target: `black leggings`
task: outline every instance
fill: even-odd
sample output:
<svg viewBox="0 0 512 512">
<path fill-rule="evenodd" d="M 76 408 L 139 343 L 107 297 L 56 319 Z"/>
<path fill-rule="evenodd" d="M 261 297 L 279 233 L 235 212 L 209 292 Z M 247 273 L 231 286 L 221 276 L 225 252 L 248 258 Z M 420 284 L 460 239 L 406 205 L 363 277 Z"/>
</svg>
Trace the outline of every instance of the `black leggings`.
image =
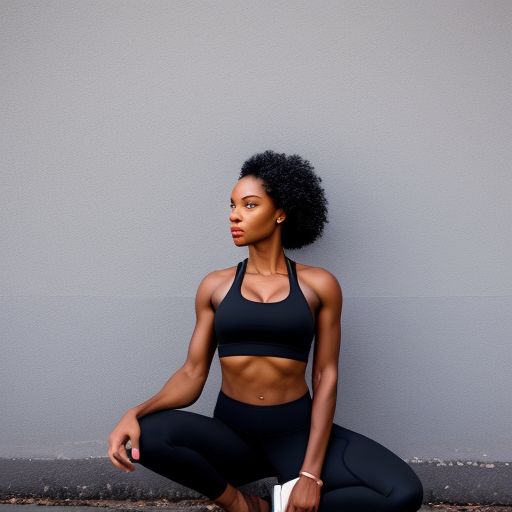
<svg viewBox="0 0 512 512">
<path fill-rule="evenodd" d="M 312 398 L 308 390 L 302 397 L 286 403 L 270 405 L 253 405 L 233 399 L 220 390 L 212 417 L 178 409 L 161 410 L 139 418 L 141 433 L 139 444 L 140 450 L 140 464 L 157 473 L 198 492 L 213 501 L 226 490 L 228 482 L 237 487 L 263 478 L 276 477 L 280 484 L 298 476 L 305 456 L 311 421 Z M 405 461 L 379 443 L 363 435 L 334 423 L 332 429 L 321 474 L 323 482 L 318 512 L 414 512 L 421 507 L 423 499 L 423 487 L 417 475 Z"/>
</svg>

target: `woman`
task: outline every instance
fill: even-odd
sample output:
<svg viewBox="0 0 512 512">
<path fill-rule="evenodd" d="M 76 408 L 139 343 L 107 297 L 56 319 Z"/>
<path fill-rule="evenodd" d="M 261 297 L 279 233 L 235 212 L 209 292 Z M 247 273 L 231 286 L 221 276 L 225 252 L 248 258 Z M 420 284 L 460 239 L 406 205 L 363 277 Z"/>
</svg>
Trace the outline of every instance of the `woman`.
<svg viewBox="0 0 512 512">
<path fill-rule="evenodd" d="M 109 436 L 108 455 L 113 465 L 122 470 L 133 471 L 135 461 L 155 472 L 201 493 L 229 512 L 270 512 L 271 498 L 250 495 L 236 487 L 264 478 L 275 476 L 280 484 L 299 477 L 291 492 L 286 512 L 417 511 L 422 505 L 423 487 L 417 476 L 406 462 L 376 441 L 333 422 L 336 403 L 341 330 L 342 290 L 335 276 L 324 269 L 297 263 L 286 256 L 283 249 L 296 249 L 312 243 L 322 234 L 327 218 L 327 202 L 318 177 L 310 163 L 299 156 L 266 152 L 255 155 L 244 163 L 238 181 L 232 191 L 230 221 L 233 240 L 236 246 L 249 248 L 249 256 L 235 266 L 211 272 L 201 280 L 196 297 L 196 324 L 189 347 L 186 361 L 155 396 L 126 412 Z M 207 379 L 212 360 L 217 349 L 222 372 L 222 381 L 212 417 L 181 410 L 197 401 Z M 305 373 L 313 337 L 312 397 L 305 380 Z M 127 453 L 125 444 L 130 440 L 131 454 Z"/>
</svg>

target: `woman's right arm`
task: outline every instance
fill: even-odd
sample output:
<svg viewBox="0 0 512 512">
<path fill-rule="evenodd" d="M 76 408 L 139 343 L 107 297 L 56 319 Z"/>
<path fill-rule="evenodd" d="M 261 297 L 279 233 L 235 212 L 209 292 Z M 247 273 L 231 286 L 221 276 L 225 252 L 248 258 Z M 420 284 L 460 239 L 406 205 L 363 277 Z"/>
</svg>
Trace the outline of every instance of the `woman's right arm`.
<svg viewBox="0 0 512 512">
<path fill-rule="evenodd" d="M 210 301 L 212 293 L 218 282 L 213 272 L 203 278 L 198 287 L 195 300 L 196 324 L 189 345 L 186 361 L 169 379 L 158 393 L 144 402 L 130 409 L 137 418 L 159 410 L 184 408 L 193 404 L 200 396 L 206 382 L 216 348 L 214 329 L 214 313 Z"/>
<path fill-rule="evenodd" d="M 109 444 L 108 455 L 113 465 L 120 469 L 133 471 L 134 467 L 127 456 L 125 445 L 129 439 L 132 446 L 132 452 L 139 447 L 140 428 L 137 421 L 140 417 L 159 410 L 184 408 L 194 403 L 199 397 L 206 382 L 216 348 L 216 340 L 214 330 L 214 312 L 210 301 L 213 291 L 218 284 L 219 278 L 217 272 L 210 272 L 199 284 L 195 300 L 196 324 L 190 342 L 186 361 L 168 380 L 159 392 L 144 402 L 127 410 L 109 436 L 108 440 Z"/>
</svg>

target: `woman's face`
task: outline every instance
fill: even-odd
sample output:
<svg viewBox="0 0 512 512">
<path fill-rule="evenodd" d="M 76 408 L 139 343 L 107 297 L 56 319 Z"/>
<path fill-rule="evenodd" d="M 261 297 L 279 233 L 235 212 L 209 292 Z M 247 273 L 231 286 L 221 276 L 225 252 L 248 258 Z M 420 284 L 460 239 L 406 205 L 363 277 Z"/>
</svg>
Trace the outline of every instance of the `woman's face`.
<svg viewBox="0 0 512 512">
<path fill-rule="evenodd" d="M 281 225 L 275 221 L 280 218 L 282 223 L 285 217 L 284 211 L 280 208 L 276 208 L 273 198 L 265 191 L 262 179 L 249 175 L 238 180 L 232 191 L 230 206 L 231 211 L 229 217 L 233 240 L 236 245 L 241 246 L 257 242 L 272 236 Z M 240 231 L 233 231 L 235 229 Z"/>
</svg>

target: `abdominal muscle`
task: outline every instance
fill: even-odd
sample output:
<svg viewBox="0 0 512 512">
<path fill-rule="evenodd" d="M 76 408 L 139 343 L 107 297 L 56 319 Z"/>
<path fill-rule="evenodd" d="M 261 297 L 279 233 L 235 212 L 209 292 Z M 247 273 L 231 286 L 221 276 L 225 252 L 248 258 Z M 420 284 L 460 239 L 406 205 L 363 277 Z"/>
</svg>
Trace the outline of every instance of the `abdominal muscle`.
<svg viewBox="0 0 512 512">
<path fill-rule="evenodd" d="M 230 397 L 236 400 L 255 405 L 272 405 L 292 401 L 304 395 L 309 389 L 305 380 L 306 362 L 273 356 L 227 356 L 219 358 L 222 371 L 222 391 Z"/>
</svg>

